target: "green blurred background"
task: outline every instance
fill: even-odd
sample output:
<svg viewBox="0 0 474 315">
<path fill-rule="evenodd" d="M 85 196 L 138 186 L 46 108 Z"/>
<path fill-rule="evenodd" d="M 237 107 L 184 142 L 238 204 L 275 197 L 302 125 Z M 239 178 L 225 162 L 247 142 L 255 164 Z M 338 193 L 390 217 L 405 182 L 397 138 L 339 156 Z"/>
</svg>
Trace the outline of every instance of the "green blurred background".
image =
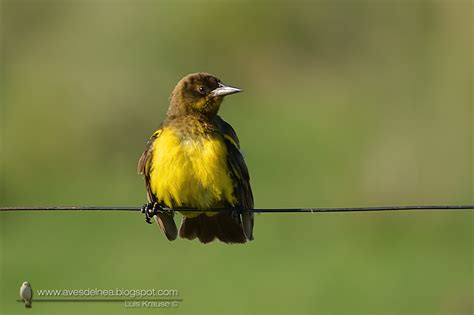
<svg viewBox="0 0 474 315">
<path fill-rule="evenodd" d="M 145 201 L 144 182 L 136 173 L 136 164 L 148 138 L 164 117 L 169 93 L 180 78 L 188 73 L 202 71 L 213 73 L 227 83 L 245 89 L 245 93 L 226 98 L 220 114 L 237 129 L 251 174 L 257 207 L 318 207 L 473 203 L 472 132 L 472 31 L 473 5 L 471 1 L 209 1 L 1 1 L 1 11 L 0 206 L 107 205 L 142 205 Z M 120 314 L 124 313 L 219 314 L 471 314 L 473 310 L 473 212 L 425 212 L 330 214 L 266 214 L 256 216 L 255 241 L 240 247 L 215 242 L 207 245 L 183 240 L 168 243 L 155 226 L 147 225 L 141 213 L 0 213 L 0 314 Z M 16 301 L 20 284 L 27 279 L 35 289 L 127 288 L 131 289 L 176 288 L 184 300 L 178 309 L 127 309 L 120 303 L 36 303 L 29 311 Z"/>
</svg>

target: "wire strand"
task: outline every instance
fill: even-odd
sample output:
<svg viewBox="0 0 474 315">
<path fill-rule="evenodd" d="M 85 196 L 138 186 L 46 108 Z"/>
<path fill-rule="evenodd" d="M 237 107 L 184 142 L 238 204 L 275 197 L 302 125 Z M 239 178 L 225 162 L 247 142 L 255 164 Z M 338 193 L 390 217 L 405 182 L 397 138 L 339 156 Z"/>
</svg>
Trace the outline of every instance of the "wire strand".
<svg viewBox="0 0 474 315">
<path fill-rule="evenodd" d="M 338 212 L 364 212 L 387 211 L 422 211 L 443 210 L 447 210 L 451 211 L 456 210 L 474 210 L 474 205 L 418 205 L 416 206 L 385 206 L 363 207 L 347 207 L 325 208 L 277 208 L 255 209 L 247 209 L 239 210 L 244 212 L 265 213 L 305 213 Z M 0 212 L 17 211 L 141 211 L 141 207 L 127 206 L 52 206 L 50 207 L 0 207 Z M 236 209 L 206 209 L 204 210 L 192 208 L 177 208 L 173 209 L 169 208 L 161 208 L 165 211 L 170 211 L 191 212 L 195 211 L 204 212 L 218 212 L 231 211 Z"/>
</svg>

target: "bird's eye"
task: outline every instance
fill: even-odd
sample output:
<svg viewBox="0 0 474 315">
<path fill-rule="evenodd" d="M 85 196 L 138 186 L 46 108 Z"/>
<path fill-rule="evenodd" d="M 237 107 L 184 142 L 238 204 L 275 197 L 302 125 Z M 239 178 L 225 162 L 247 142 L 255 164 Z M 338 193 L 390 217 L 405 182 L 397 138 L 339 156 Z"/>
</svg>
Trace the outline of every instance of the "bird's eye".
<svg viewBox="0 0 474 315">
<path fill-rule="evenodd" d="M 200 92 L 198 93 L 205 94 L 206 91 L 204 87 L 203 86 L 199 86 L 198 91 Z"/>
</svg>

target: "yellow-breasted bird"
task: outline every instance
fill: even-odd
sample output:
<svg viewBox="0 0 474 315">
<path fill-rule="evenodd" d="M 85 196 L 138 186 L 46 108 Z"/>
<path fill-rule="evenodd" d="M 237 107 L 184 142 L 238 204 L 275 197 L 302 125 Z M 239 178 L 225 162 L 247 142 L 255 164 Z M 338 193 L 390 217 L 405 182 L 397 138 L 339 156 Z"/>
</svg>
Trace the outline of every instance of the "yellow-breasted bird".
<svg viewBox="0 0 474 315">
<path fill-rule="evenodd" d="M 170 96 L 170 103 L 166 118 L 149 140 L 138 164 L 138 172 L 144 176 L 149 203 L 142 208 L 150 224 L 150 218 L 154 216 L 158 225 L 169 240 L 176 239 L 178 232 L 173 218 L 174 211 L 163 211 L 163 208 L 195 208 L 199 210 L 214 209 L 229 209 L 229 211 L 209 212 L 198 211 L 182 212 L 183 217 L 179 231 L 180 237 L 192 240 L 197 238 L 204 243 L 210 242 L 216 238 L 225 243 L 243 243 L 253 239 L 253 230 L 254 220 L 252 212 L 242 210 L 253 209 L 253 196 L 249 180 L 249 173 L 240 149 L 238 137 L 232 127 L 217 114 L 225 95 L 241 92 L 240 89 L 225 85 L 215 76 L 205 73 L 194 73 L 186 76 L 179 81 Z"/>
</svg>

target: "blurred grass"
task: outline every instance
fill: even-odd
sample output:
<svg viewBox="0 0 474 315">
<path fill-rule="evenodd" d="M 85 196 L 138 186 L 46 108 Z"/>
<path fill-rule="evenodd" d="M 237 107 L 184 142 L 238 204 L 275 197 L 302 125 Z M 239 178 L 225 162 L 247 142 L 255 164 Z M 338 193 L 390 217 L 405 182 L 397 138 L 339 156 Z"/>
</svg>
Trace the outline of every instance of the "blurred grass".
<svg viewBox="0 0 474 315">
<path fill-rule="evenodd" d="M 251 173 L 257 207 L 359 206 L 391 204 L 472 203 L 472 3 L 468 1 L 409 2 L 337 1 L 262 2 L 70 1 L 1 1 L 2 44 L 0 123 L 0 205 L 140 205 L 146 199 L 142 180 L 134 168 L 147 139 L 165 115 L 169 92 L 184 74 L 205 70 L 246 91 L 226 99 L 220 114 L 237 129 Z M 437 213 L 258 215 L 256 225 L 256 241 L 243 246 L 207 245 L 184 241 L 166 242 L 155 226 L 147 226 L 139 214 L 63 213 L 0 213 L 0 314 L 21 314 L 26 311 L 15 301 L 21 281 L 30 280 L 34 289 L 60 288 L 177 288 L 185 302 L 177 309 L 156 310 L 164 313 L 219 314 L 471 314 L 473 306 L 473 216 L 471 212 Z M 118 304 L 86 304 L 36 303 L 29 312 L 40 314 L 115 314 L 125 312 L 153 312 L 145 309 L 129 310 Z"/>
</svg>

